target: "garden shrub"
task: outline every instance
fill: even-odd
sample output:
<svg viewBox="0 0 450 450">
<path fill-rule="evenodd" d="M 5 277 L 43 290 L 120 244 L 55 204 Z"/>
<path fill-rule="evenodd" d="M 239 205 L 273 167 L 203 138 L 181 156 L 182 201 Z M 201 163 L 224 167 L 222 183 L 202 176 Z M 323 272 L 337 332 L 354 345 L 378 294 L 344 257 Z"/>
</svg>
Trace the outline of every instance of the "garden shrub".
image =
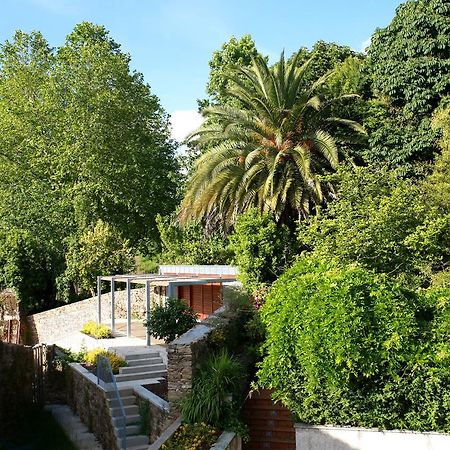
<svg viewBox="0 0 450 450">
<path fill-rule="evenodd" d="M 234 233 L 230 237 L 230 248 L 235 252 L 235 262 L 239 269 L 239 279 L 247 290 L 251 293 L 265 283 L 271 284 L 292 262 L 297 246 L 287 226 L 277 224 L 272 215 L 266 213 L 262 214 L 257 209 L 252 209 L 240 215 L 237 221 Z"/>
<path fill-rule="evenodd" d="M 267 327 L 266 356 L 258 372 L 259 385 L 275 389 L 274 396 L 292 410 L 300 421 L 315 424 L 330 424 L 388 428 L 450 430 L 450 421 L 443 417 L 450 412 L 450 397 L 442 387 L 449 381 L 449 370 L 433 356 L 437 347 L 449 337 L 439 336 L 440 321 L 450 317 L 450 295 L 437 300 L 431 294 L 425 295 L 406 290 L 383 274 L 378 274 L 354 265 L 340 267 L 332 262 L 310 257 L 303 257 L 275 283 L 261 312 L 263 321 Z M 436 407 L 441 407 L 439 423 L 435 423 Z M 437 304 L 445 304 L 439 314 Z M 430 336 L 434 336 L 434 344 L 429 343 Z"/>
<path fill-rule="evenodd" d="M 239 396 L 244 368 L 235 357 L 229 355 L 225 350 L 220 353 L 210 356 L 195 376 L 191 392 L 186 395 L 182 400 L 181 405 L 181 413 L 183 420 L 191 424 L 203 422 L 216 427 L 226 427 L 228 421 L 234 418 L 236 409 L 232 404 L 232 398 Z"/>
<path fill-rule="evenodd" d="M 197 450 L 209 450 L 216 441 L 220 433 L 219 429 L 208 425 L 204 423 L 200 423 L 196 424 L 182 424 L 174 434 L 161 448 L 164 450 L 178 450 L 182 449 Z"/>
<path fill-rule="evenodd" d="M 81 330 L 82 333 L 89 335 L 97 339 L 111 338 L 113 337 L 112 330 L 107 326 L 103 324 L 97 323 L 93 321 L 87 321 L 83 326 Z"/>
<path fill-rule="evenodd" d="M 112 371 L 116 375 L 119 371 L 120 367 L 126 366 L 127 364 L 124 358 L 117 354 L 106 350 L 101 348 L 97 348 L 87 352 L 85 358 L 85 363 L 86 363 L 92 366 L 96 366 L 97 362 L 97 357 L 102 356 L 106 357 L 109 361 L 111 365 Z"/>
<path fill-rule="evenodd" d="M 450 203 L 445 207 L 442 197 L 439 204 L 433 198 L 435 192 L 444 193 L 446 189 L 443 184 L 432 185 L 427 181 L 417 183 L 402 179 L 394 172 L 366 167 L 351 169 L 338 172 L 339 182 L 338 199 L 308 223 L 304 222 L 299 225 L 299 242 L 326 259 L 331 254 L 342 265 L 356 262 L 369 269 L 395 277 L 407 287 L 428 286 L 433 274 L 444 269 L 450 262 Z"/>
<path fill-rule="evenodd" d="M 191 328 L 197 323 L 197 315 L 192 308 L 187 305 L 182 299 L 172 298 L 168 298 L 165 305 L 154 305 L 150 319 L 145 323 L 151 335 L 169 342 L 175 339 L 179 336 L 183 334 Z"/>
</svg>

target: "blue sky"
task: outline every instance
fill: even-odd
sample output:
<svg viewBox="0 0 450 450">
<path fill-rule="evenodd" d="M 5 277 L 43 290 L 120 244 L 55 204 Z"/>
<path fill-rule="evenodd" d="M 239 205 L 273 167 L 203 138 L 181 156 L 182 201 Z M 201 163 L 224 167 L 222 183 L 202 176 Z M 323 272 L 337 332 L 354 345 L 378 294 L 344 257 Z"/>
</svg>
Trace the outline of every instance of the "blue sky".
<svg viewBox="0 0 450 450">
<path fill-rule="evenodd" d="M 0 18 L 0 42 L 9 39 L 17 28 L 25 31 L 40 30 L 53 47 L 60 45 L 76 23 L 85 20 L 105 25 L 114 39 L 122 45 L 122 49 L 131 54 L 133 68 L 143 73 L 153 92 L 159 97 L 164 108 L 172 115 L 177 138 L 199 122 L 195 114 L 197 98 L 205 97 L 205 87 L 209 70 L 208 62 L 212 53 L 233 35 L 238 37 L 250 32 L 259 51 L 270 56 L 273 62 L 284 48 L 288 55 L 302 46 L 310 47 L 319 39 L 336 42 L 361 50 L 375 29 L 389 24 L 400 1 L 392 0 L 216 0 L 3 0 Z"/>
</svg>

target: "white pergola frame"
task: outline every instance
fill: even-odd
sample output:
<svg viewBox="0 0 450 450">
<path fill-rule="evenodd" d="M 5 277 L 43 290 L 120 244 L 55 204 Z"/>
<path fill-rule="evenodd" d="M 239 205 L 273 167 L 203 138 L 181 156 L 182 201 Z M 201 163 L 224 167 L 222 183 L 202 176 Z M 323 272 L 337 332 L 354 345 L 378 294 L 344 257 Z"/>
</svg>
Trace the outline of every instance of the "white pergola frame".
<svg viewBox="0 0 450 450">
<path fill-rule="evenodd" d="M 111 330 L 115 333 L 115 289 L 116 283 L 126 283 L 127 301 L 126 313 L 127 323 L 127 337 L 131 337 L 131 326 L 132 322 L 131 313 L 131 284 L 145 285 L 146 320 L 149 321 L 151 313 L 151 290 L 152 286 L 167 286 L 167 297 L 173 297 L 175 293 L 174 291 L 177 286 L 184 285 L 203 284 L 220 283 L 222 287 L 223 281 L 231 281 L 233 280 L 215 277 L 213 278 L 194 277 L 190 274 L 176 276 L 170 275 L 148 274 L 144 275 L 124 275 L 102 276 L 97 276 L 97 320 L 100 324 L 102 319 L 101 288 L 101 282 L 110 282 L 111 316 Z M 151 336 L 147 328 L 146 335 L 146 345 L 151 346 Z"/>
</svg>

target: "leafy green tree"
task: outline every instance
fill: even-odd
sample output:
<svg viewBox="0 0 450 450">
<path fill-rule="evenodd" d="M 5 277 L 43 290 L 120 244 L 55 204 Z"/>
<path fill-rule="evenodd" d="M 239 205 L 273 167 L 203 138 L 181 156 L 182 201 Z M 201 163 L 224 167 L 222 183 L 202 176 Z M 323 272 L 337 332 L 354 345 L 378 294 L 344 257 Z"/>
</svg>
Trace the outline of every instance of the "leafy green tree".
<svg viewBox="0 0 450 450">
<path fill-rule="evenodd" d="M 166 214 L 172 212 L 177 203 L 177 165 L 174 154 L 174 146 L 169 139 L 168 118 L 140 73 L 130 73 L 130 57 L 120 51 L 120 46 L 110 38 L 104 27 L 82 23 L 68 36 L 65 45 L 58 49 L 56 75 L 61 102 L 65 105 L 61 128 L 65 130 L 61 144 L 62 150 L 58 166 L 58 174 L 66 185 L 72 199 L 77 221 L 81 226 L 91 225 L 99 219 L 114 225 L 133 245 L 142 247 L 158 240 L 155 219 L 157 213 Z"/>
<path fill-rule="evenodd" d="M 263 285 L 270 284 L 278 278 L 291 263 L 296 252 L 296 246 L 289 229 L 284 225 L 278 225 L 270 214 L 261 214 L 254 208 L 239 216 L 234 232 L 230 236 L 230 246 L 235 255 L 235 262 L 239 269 L 239 278 L 248 292 L 252 293 Z"/>
<path fill-rule="evenodd" d="M 37 288 L 34 301 L 32 292 L 27 294 L 27 302 L 41 302 L 45 296 L 47 304 L 55 297 L 55 280 L 64 270 L 66 242 L 95 226 L 99 219 L 110 224 L 134 246 L 145 252 L 159 245 L 155 218 L 157 213 L 169 214 L 178 203 L 178 170 L 173 142 L 169 138 L 167 116 L 139 73 L 129 71 L 130 57 L 122 52 L 103 27 L 81 22 L 67 38 L 66 43 L 57 49 L 51 49 L 41 34 L 17 32 L 11 41 L 6 41 L 0 48 L 0 195 L 0 227 L 5 235 L 10 233 L 13 241 L 16 233 L 27 237 L 24 241 L 36 243 L 46 262 L 42 275 L 48 288 L 45 295 Z M 14 287 L 22 292 L 14 279 L 3 278 L 2 287 Z"/>
<path fill-rule="evenodd" d="M 252 207 L 256 207 L 262 212 L 272 212 L 278 221 L 289 223 L 308 215 L 315 206 L 323 204 L 332 192 L 332 186 L 321 181 L 321 175 L 334 170 L 339 165 L 339 151 L 329 129 L 337 124 L 346 125 L 362 132 L 361 127 L 353 121 L 336 118 L 330 114 L 330 101 L 322 103 L 315 91 L 325 82 L 326 78 L 319 79 L 312 86 L 304 87 L 304 78 L 309 72 L 309 63 L 297 68 L 297 57 L 287 63 L 282 55 L 278 64 L 270 69 L 263 57 L 256 57 L 251 68 L 236 68 L 230 78 L 229 95 L 239 100 L 244 107 L 213 106 L 203 110 L 207 121 L 192 137 L 196 144 L 207 151 L 197 160 L 194 172 L 188 183 L 180 217 L 185 223 L 191 219 L 223 224 L 227 226 L 234 224 L 238 215 Z"/>
<path fill-rule="evenodd" d="M 319 40 L 313 46 L 310 50 L 304 47 L 300 48 L 298 52 L 294 54 L 291 59 L 296 58 L 297 53 L 299 54 L 297 61 L 297 65 L 301 66 L 311 59 L 310 68 L 309 72 L 305 75 L 304 80 L 306 85 L 310 85 L 323 76 L 330 73 L 339 65 L 343 63 L 350 58 L 363 58 L 363 55 L 356 52 L 349 47 L 340 45 L 335 43 L 331 43 Z M 351 94 L 357 91 L 351 90 Z"/>
<path fill-rule="evenodd" d="M 93 297 L 97 284 L 97 276 L 108 274 L 121 274 L 130 272 L 134 266 L 134 254 L 127 241 L 110 225 L 100 220 L 90 229 L 85 229 L 83 233 L 77 238 L 71 236 L 66 256 L 66 269 L 63 277 L 60 281 L 61 285 L 66 283 L 66 287 L 74 291 L 78 295 L 82 292 L 89 292 Z M 61 293 L 68 295 L 67 291 Z"/>
<path fill-rule="evenodd" d="M 232 257 L 232 253 L 228 247 L 227 239 L 216 232 L 206 233 L 202 226 L 198 223 L 192 222 L 183 227 L 178 224 L 173 216 L 157 216 L 157 225 L 160 235 L 162 251 L 158 257 L 159 263 L 184 264 L 227 264 Z"/>
<path fill-rule="evenodd" d="M 375 31 L 369 50 L 369 65 L 373 80 L 373 87 L 377 96 L 387 99 L 387 117 L 382 117 L 373 127 L 370 140 L 370 157 L 373 162 L 385 162 L 393 166 L 400 165 L 410 165 L 416 161 L 430 161 L 437 150 L 436 140 L 437 136 L 430 126 L 431 115 L 442 99 L 450 93 L 450 81 L 448 75 L 450 68 L 450 26 L 448 18 L 450 11 L 450 5 L 447 0 L 416 0 L 406 2 L 398 8 L 395 17 L 388 27 Z"/>
<path fill-rule="evenodd" d="M 228 77 L 228 73 L 234 66 L 245 67 L 250 67 L 253 59 L 258 56 L 258 52 L 251 36 L 248 34 L 243 36 L 239 40 L 233 36 L 226 42 L 222 45 L 221 49 L 214 52 L 209 62 L 210 70 L 209 77 L 206 89 L 209 99 L 199 101 L 200 110 L 212 104 L 231 105 L 236 105 L 236 100 L 227 93 L 230 86 L 230 81 Z"/>
<path fill-rule="evenodd" d="M 435 205 L 432 199 L 432 193 L 425 182 L 421 183 L 401 179 L 396 173 L 391 171 L 373 170 L 369 168 L 358 168 L 340 173 L 339 189 L 337 193 L 338 200 L 332 203 L 309 223 L 300 224 L 299 241 L 324 258 L 335 257 L 342 265 L 356 262 L 367 268 L 395 276 L 405 284 L 414 287 L 428 284 L 433 273 L 443 270 L 448 265 L 450 254 L 450 215 Z"/>
</svg>

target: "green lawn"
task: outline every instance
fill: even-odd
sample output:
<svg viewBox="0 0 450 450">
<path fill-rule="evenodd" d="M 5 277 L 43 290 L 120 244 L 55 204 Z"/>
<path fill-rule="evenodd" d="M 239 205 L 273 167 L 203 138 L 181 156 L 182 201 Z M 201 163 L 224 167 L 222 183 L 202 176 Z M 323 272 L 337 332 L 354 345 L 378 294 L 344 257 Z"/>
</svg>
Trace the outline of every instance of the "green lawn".
<svg viewBox="0 0 450 450">
<path fill-rule="evenodd" d="M 50 412 L 44 411 L 40 411 L 29 415 L 24 419 L 24 423 L 19 436 L 14 440 L 7 442 L 0 442 L 0 450 L 76 450 L 55 420 Z"/>
</svg>

